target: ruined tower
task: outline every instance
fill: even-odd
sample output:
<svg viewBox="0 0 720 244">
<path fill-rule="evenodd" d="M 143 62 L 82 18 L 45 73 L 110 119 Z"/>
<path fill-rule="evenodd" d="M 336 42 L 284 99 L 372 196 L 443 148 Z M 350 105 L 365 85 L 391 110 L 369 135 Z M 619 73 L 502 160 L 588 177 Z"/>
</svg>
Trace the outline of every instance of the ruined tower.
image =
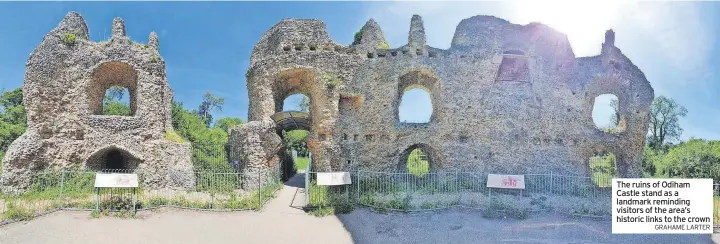
<svg viewBox="0 0 720 244">
<path fill-rule="evenodd" d="M 151 33 L 147 44 L 136 43 L 126 36 L 124 22 L 119 18 L 113 19 L 111 39 L 100 42 L 89 41 L 86 23 L 78 13 L 69 12 L 58 26 L 49 32 L 31 54 L 27 62 L 23 91 L 24 104 L 27 111 L 28 130 L 11 144 L 3 160 L 1 185 L 10 191 L 26 187 L 33 173 L 44 169 L 81 168 L 94 170 L 113 169 L 142 172 L 145 178 L 144 185 L 148 187 L 186 187 L 194 184 L 189 143 L 179 143 L 165 140 L 165 133 L 173 130 L 171 123 L 171 102 L 173 95 L 165 74 L 165 64 L 159 53 L 159 42 L 156 33 Z M 112 86 L 125 87 L 129 92 L 130 116 L 102 115 L 105 91 Z"/>
</svg>

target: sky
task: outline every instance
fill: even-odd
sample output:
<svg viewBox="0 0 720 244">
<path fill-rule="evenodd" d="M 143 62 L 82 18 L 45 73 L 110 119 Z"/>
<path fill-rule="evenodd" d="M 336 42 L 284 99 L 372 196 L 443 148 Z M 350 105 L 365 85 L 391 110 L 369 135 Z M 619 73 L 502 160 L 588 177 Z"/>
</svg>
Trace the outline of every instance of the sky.
<svg viewBox="0 0 720 244">
<path fill-rule="evenodd" d="M 513 2 L 33 2 L 0 2 L 0 89 L 10 90 L 22 86 L 25 64 L 30 53 L 40 42 L 45 34 L 56 26 L 69 11 L 79 12 L 87 21 L 91 41 L 108 40 L 113 17 L 124 18 L 127 35 L 137 42 L 146 43 L 150 32 L 155 30 L 159 34 L 161 54 L 165 60 L 168 79 L 178 101 L 182 102 L 186 108 L 195 108 L 200 104 L 203 94 L 208 91 L 226 99 L 222 111 L 215 112 L 215 117 L 234 117 L 247 118 L 248 100 L 245 78 L 252 49 L 265 31 L 284 18 L 315 18 L 326 22 L 331 38 L 341 44 L 350 45 L 354 34 L 371 17 L 379 23 L 391 47 L 399 47 L 406 43 L 412 14 L 420 14 L 424 21 L 428 45 L 448 49 L 456 26 L 462 19 L 477 15 L 493 15 L 518 24 L 541 22 L 567 34 L 577 57 L 598 55 L 605 30 L 612 28 L 616 33 L 616 45 L 643 71 L 658 95 L 670 97 L 688 109 L 688 115 L 680 120 L 684 132 L 681 138 L 720 139 L 720 104 L 718 74 L 720 66 L 720 17 L 712 15 L 720 11 L 720 2 L 668 2 L 562 1 L 517 1 Z M 418 91 L 411 91 L 402 99 L 401 120 L 421 121 L 430 115 L 428 96 Z M 608 98 L 597 99 L 597 108 L 593 112 L 597 124 L 608 124 L 611 112 Z M 300 102 L 297 96 L 286 103 L 294 106 Z"/>
</svg>

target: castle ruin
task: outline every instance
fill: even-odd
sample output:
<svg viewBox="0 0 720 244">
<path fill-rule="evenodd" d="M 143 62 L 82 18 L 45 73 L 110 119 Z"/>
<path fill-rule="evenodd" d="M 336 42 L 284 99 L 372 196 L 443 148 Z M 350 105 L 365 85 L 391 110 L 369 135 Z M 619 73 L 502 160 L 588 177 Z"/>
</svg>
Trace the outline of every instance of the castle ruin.
<svg viewBox="0 0 720 244">
<path fill-rule="evenodd" d="M 280 162 L 284 151 L 278 131 L 294 129 L 309 130 L 308 147 L 313 152 L 313 171 L 346 171 L 360 169 L 383 171 L 408 170 L 403 166 L 410 151 L 418 147 L 427 153 L 431 171 L 452 170 L 483 170 L 487 172 L 589 174 L 588 159 L 599 152 L 613 152 L 616 157 L 617 174 L 622 177 L 642 177 L 641 161 L 654 92 L 644 75 L 614 44 L 614 32 L 608 31 L 599 56 L 576 58 L 565 35 L 541 23 L 518 25 L 490 16 L 477 16 L 462 20 L 457 27 L 449 49 L 439 49 L 428 46 L 421 16 L 412 16 L 407 45 L 390 50 L 379 24 L 370 19 L 362 28 L 350 46 L 341 45 L 330 39 L 323 22 L 311 19 L 284 19 L 265 33 L 253 50 L 247 75 L 249 101 L 248 122 L 231 129 L 229 147 L 236 153 L 231 160 L 241 161 L 248 179 Z M 166 78 L 164 62 L 160 56 L 158 38 L 153 32 L 147 45 L 134 43 L 125 34 L 123 20 L 115 19 L 110 40 L 96 43 L 89 40 L 87 26 L 79 14 L 72 12 L 48 34 L 29 57 L 23 90 L 28 117 L 28 130 L 10 146 L 3 161 L 2 186 L 25 187 L 33 172 L 48 168 L 82 167 L 92 169 L 118 168 L 145 171 L 145 184 L 150 187 L 187 187 L 194 184 L 192 174 L 174 174 L 192 171 L 189 144 L 164 140 L 164 134 L 173 128 L 170 120 L 172 91 Z M 399 120 L 398 109 L 403 92 L 419 87 L 429 93 L 432 101 L 432 115 L 428 123 L 406 123 Z M 591 115 L 595 99 L 601 93 L 618 96 L 620 121 L 616 130 L 607 133 L 594 126 Z M 131 116 L 109 116 L 100 114 L 105 89 L 116 85 L 127 87 L 130 93 Z M 309 114 L 281 112 L 284 98 L 299 93 L 309 96 L 311 109 Z M 109 158 L 120 159 L 109 167 Z"/>
<path fill-rule="evenodd" d="M 70 168 L 128 170 L 143 172 L 145 185 L 149 187 L 186 187 L 194 184 L 189 143 L 178 143 L 165 140 L 166 130 L 172 130 L 171 119 L 171 104 L 173 93 L 166 78 L 164 62 L 159 54 L 159 42 L 156 34 L 151 32 L 148 44 L 143 45 L 134 42 L 126 36 L 124 22 L 119 18 L 113 20 L 111 40 L 96 43 L 89 40 L 88 29 L 84 20 L 78 13 L 70 12 L 55 29 L 49 32 L 31 54 L 27 62 L 23 91 L 23 100 L 27 113 L 27 131 L 11 144 L 3 160 L 1 182 L 7 191 L 25 188 L 29 184 L 32 173 L 46 169 Z M 129 92 L 131 116 L 102 115 L 103 101 L 106 90 L 112 86 L 126 87 Z"/>
<path fill-rule="evenodd" d="M 250 105 L 247 123 L 231 130 L 230 144 L 243 153 L 241 158 L 250 170 L 261 170 L 280 161 L 278 150 L 281 146 L 276 130 L 305 129 L 311 132 L 308 140 L 315 171 L 345 171 L 359 169 L 382 171 L 407 170 L 405 162 L 411 149 L 419 148 L 427 153 L 431 171 L 450 170 L 483 170 L 489 172 L 589 174 L 588 158 L 600 152 L 610 152 L 616 156 L 617 174 L 622 177 L 642 177 L 641 163 L 650 107 L 655 93 L 644 75 L 614 44 L 614 32 L 608 30 L 599 56 L 576 58 L 565 35 L 543 24 L 516 25 L 492 16 L 477 16 L 462 20 L 457 27 L 450 48 L 445 50 L 428 46 L 421 16 L 414 15 L 411 20 L 407 45 L 393 49 L 389 48 L 379 25 L 371 19 L 361 29 L 352 45 L 343 46 L 330 39 L 323 21 L 308 19 L 284 19 L 265 33 L 254 48 L 247 77 Z M 432 115 L 428 123 L 406 123 L 399 120 L 398 109 L 403 92 L 411 88 L 421 88 L 429 93 L 432 101 Z M 605 132 L 594 125 L 591 115 L 596 97 L 603 94 L 612 94 L 618 97 L 620 121 L 615 131 Z M 298 92 L 310 97 L 310 112 L 305 118 L 282 111 L 283 99 Z"/>
</svg>

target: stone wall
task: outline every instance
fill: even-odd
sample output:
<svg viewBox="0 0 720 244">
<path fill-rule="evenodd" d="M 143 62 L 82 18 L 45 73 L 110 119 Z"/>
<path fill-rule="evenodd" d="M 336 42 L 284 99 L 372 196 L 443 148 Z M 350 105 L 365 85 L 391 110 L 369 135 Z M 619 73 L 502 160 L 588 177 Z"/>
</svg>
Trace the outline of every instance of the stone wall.
<svg viewBox="0 0 720 244">
<path fill-rule="evenodd" d="M 625 177 L 642 177 L 641 161 L 653 90 L 641 71 L 614 45 L 614 32 L 608 31 L 599 56 L 576 58 L 566 36 L 543 24 L 516 25 L 492 16 L 477 16 L 462 20 L 458 26 L 449 49 L 438 49 L 427 45 L 422 19 L 418 16 L 412 16 L 407 45 L 388 50 L 381 29 L 372 19 L 361 29 L 352 46 L 342 46 L 330 39 L 324 23 L 318 20 L 284 19 L 264 34 L 253 51 L 247 81 L 250 101 L 249 121 L 263 121 L 281 110 L 283 100 L 294 93 L 302 93 L 310 97 L 312 128 L 308 143 L 313 155 L 314 170 L 325 171 L 361 168 L 388 171 L 401 169 L 409 149 L 420 148 L 429 153 L 431 170 L 482 170 L 498 172 L 532 173 L 589 174 L 589 158 L 599 152 L 612 152 L 617 156 L 618 175 Z M 429 92 L 432 101 L 433 113 L 428 123 L 416 124 L 399 122 L 398 108 L 403 92 L 412 87 L 419 87 Z M 614 94 L 619 98 L 621 121 L 617 132 L 604 132 L 594 125 L 591 115 L 595 97 L 602 94 Z M 257 148 L 245 152 L 249 155 L 267 150 Z M 231 147 L 245 148 L 244 142 L 236 142 Z M 329 85 L 332 79 L 338 79 L 337 86 Z"/>
<path fill-rule="evenodd" d="M 112 39 L 101 42 L 93 42 L 88 39 L 88 29 L 83 19 L 78 13 L 70 12 L 55 29 L 51 30 L 31 54 L 27 62 L 23 91 L 24 103 L 28 117 L 28 130 L 11 144 L 3 160 L 1 184 L 7 191 L 20 190 L 28 186 L 32 173 L 43 169 L 82 168 L 97 170 L 107 168 L 105 157 L 112 152 L 121 155 L 127 162 L 121 167 L 143 173 L 148 188 L 171 186 L 171 182 L 182 182 L 174 187 L 183 187 L 194 184 L 194 177 L 169 180 L 170 171 L 192 173 L 192 164 L 190 156 L 190 145 L 167 141 L 164 137 L 166 130 L 173 130 L 170 122 L 172 91 L 166 78 L 164 62 L 160 55 L 157 35 L 151 32 L 148 44 L 139 44 L 126 37 L 124 22 L 118 18 L 114 19 L 112 26 Z M 132 116 L 114 116 L 102 115 L 102 104 L 106 89 L 116 85 L 128 88 Z"/>
</svg>

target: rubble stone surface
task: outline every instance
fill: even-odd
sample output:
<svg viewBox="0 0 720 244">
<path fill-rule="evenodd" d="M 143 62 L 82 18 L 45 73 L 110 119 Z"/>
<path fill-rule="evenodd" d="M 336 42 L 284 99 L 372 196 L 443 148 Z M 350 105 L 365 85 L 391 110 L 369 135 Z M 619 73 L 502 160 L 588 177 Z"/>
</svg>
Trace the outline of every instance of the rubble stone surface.
<svg viewBox="0 0 720 244">
<path fill-rule="evenodd" d="M 144 187 L 152 188 L 165 187 L 188 187 L 194 185 L 189 143 L 177 143 L 164 139 L 166 130 L 173 130 L 171 122 L 171 103 L 173 95 L 165 74 L 165 64 L 159 53 L 159 43 L 154 32 L 150 37 L 150 44 L 146 45 L 135 43 L 125 35 L 125 26 L 121 18 L 114 18 L 112 25 L 112 39 L 101 42 L 93 42 L 88 39 L 88 30 L 84 20 L 77 12 L 69 12 L 56 28 L 50 31 L 31 54 L 27 62 L 23 91 L 24 104 L 27 111 L 28 123 L 27 131 L 12 143 L 3 159 L 1 185 L 4 191 L 17 191 L 27 187 L 33 173 L 46 169 L 79 168 L 94 170 L 108 169 L 107 160 L 108 155 L 120 155 L 123 163 L 115 168 L 134 170 L 144 176 Z M 102 115 L 103 98 L 107 89 L 113 85 L 128 88 L 132 116 L 116 116 Z"/>
<path fill-rule="evenodd" d="M 624 177 L 642 177 L 641 161 L 651 102 L 654 97 L 654 91 L 642 72 L 614 45 L 615 33 L 609 30 L 599 56 L 575 57 L 566 35 L 540 23 L 517 25 L 492 16 L 475 16 L 462 20 L 457 27 L 449 49 L 428 47 L 422 20 L 418 15 L 412 17 L 407 45 L 392 49 L 381 46 L 386 43 L 381 28 L 372 19 L 358 32 L 352 45 L 344 47 L 330 38 L 322 21 L 311 19 L 284 19 L 267 31 L 254 48 L 246 79 L 250 99 L 248 121 L 264 121 L 281 110 L 284 99 L 293 94 L 301 93 L 311 98 L 309 143 L 314 171 L 334 171 L 360 169 L 383 171 L 407 170 L 404 164 L 411 149 L 420 148 L 428 154 L 431 170 L 482 170 L 500 173 L 545 173 L 590 175 L 588 158 L 600 153 L 615 153 L 617 160 L 617 175 Z M 398 109 L 403 92 L 411 88 L 421 88 L 428 92 L 432 100 L 432 115 L 428 123 L 415 124 L 399 122 Z M 618 97 L 621 121 L 615 131 L 606 132 L 596 127 L 591 116 L 596 96 L 610 93 Z M 265 160 L 260 163 L 253 162 L 250 167 L 266 167 L 273 164 L 268 152 L 280 147 L 276 144 L 268 145 L 231 138 L 231 147 L 243 149 L 247 160 Z M 261 132 L 255 127 L 238 127 L 232 130 L 231 137 L 250 138 L 278 137 L 269 131 L 273 123 L 263 123 Z"/>
</svg>

